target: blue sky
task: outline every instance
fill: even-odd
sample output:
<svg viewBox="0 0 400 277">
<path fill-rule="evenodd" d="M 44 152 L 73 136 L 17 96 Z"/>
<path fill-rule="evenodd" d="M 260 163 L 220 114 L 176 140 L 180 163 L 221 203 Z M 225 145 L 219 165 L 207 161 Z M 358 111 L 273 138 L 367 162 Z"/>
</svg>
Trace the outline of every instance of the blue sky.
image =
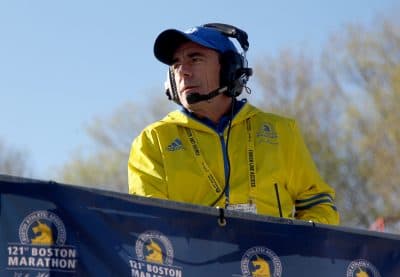
<svg viewBox="0 0 400 277">
<path fill-rule="evenodd" d="M 105 117 L 127 101 L 147 101 L 146 91 L 162 91 L 166 68 L 153 57 L 153 43 L 156 36 L 166 28 L 182 29 L 210 22 L 223 22 L 238 26 L 248 33 L 250 41 L 249 64 L 264 55 L 274 55 L 284 48 L 301 48 L 317 52 L 334 32 L 338 32 L 348 23 L 371 24 L 376 16 L 387 15 L 400 10 L 398 1 L 381 0 L 291 1 L 208 1 L 141 1 L 67 0 L 0 0 L 0 139 L 11 147 L 29 152 L 29 161 L 34 171 L 32 177 L 43 179 L 55 179 L 55 169 L 65 163 L 75 149 L 89 143 L 83 128 L 96 117 Z"/>
</svg>

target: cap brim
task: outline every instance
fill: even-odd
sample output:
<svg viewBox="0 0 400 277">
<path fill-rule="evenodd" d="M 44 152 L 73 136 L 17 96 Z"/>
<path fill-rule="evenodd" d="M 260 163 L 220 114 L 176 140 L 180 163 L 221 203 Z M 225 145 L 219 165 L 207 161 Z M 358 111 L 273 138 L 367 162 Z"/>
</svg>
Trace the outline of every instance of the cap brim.
<svg viewBox="0 0 400 277">
<path fill-rule="evenodd" d="M 163 32 L 156 38 L 154 46 L 154 54 L 157 59 L 166 64 L 171 65 L 173 59 L 173 55 L 176 50 L 181 44 L 190 40 L 185 33 L 174 29 L 170 29 Z"/>
</svg>

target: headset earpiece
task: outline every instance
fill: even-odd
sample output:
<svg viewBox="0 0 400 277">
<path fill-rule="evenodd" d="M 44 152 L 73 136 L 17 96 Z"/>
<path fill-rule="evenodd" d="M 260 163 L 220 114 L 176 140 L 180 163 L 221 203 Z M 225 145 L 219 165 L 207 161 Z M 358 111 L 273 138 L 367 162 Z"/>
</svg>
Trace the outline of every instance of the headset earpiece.
<svg viewBox="0 0 400 277">
<path fill-rule="evenodd" d="M 236 97 L 240 95 L 243 90 L 243 87 L 247 84 L 248 76 L 246 80 L 239 81 L 242 75 L 248 72 L 244 70 L 245 68 L 245 61 L 243 56 L 236 52 L 232 51 L 229 51 L 222 54 L 220 59 L 221 67 L 220 80 L 221 86 L 227 86 L 228 90 L 224 94 L 231 97 Z"/>
<path fill-rule="evenodd" d="M 164 87 L 165 93 L 168 98 L 168 100 L 172 100 L 172 91 L 170 82 L 169 73 L 168 71 L 167 73 L 167 78 L 164 83 Z"/>
<path fill-rule="evenodd" d="M 239 96 L 242 92 L 247 83 L 249 78 L 252 74 L 252 69 L 247 66 L 247 60 L 245 54 L 249 47 L 248 36 L 246 32 L 232 25 L 225 24 L 221 23 L 209 23 L 203 25 L 203 27 L 212 28 L 219 31 L 223 34 L 228 37 L 235 38 L 239 43 L 243 50 L 243 54 L 237 53 L 239 52 L 229 51 L 221 54 L 221 69 L 220 78 L 221 86 L 227 86 L 228 90 L 224 93 L 231 97 L 235 97 Z"/>
<path fill-rule="evenodd" d="M 181 105 L 178 95 L 178 94 L 174 77 L 174 74 L 171 68 L 169 66 L 167 74 L 167 78 L 164 84 L 165 93 L 167 96 L 169 101 L 170 100 L 171 100 L 175 102 L 179 105 Z"/>
</svg>

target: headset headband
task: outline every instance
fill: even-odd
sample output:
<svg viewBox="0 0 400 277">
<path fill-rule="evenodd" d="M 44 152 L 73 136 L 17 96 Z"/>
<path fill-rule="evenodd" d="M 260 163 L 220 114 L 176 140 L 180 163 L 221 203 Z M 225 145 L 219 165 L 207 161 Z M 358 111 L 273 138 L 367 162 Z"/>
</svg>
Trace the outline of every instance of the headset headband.
<svg viewBox="0 0 400 277">
<path fill-rule="evenodd" d="M 237 39 L 240 45 L 244 51 L 247 51 L 249 47 L 248 36 L 246 32 L 234 26 L 226 24 L 220 23 L 208 23 L 201 26 L 205 27 L 212 28 L 216 29 L 227 36 L 230 37 Z"/>
</svg>

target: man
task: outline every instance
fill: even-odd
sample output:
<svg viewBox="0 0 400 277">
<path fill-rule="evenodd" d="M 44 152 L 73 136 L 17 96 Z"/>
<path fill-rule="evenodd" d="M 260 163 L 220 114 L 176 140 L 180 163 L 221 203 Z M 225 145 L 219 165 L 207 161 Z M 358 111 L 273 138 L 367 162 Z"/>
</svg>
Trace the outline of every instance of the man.
<svg viewBox="0 0 400 277">
<path fill-rule="evenodd" d="M 185 32 L 170 29 L 163 32 L 157 37 L 154 47 L 154 53 L 157 59 L 169 66 L 168 96 L 181 106 L 180 110 L 169 113 L 165 118 L 146 127 L 133 142 L 128 163 L 129 193 L 142 196 L 159 198 L 202 205 L 225 207 L 229 209 L 274 216 L 280 216 L 329 224 L 339 224 L 339 218 L 334 202 L 334 190 L 321 179 L 294 120 L 263 112 L 245 101 L 235 99 L 246 85 L 251 69 L 247 68 L 245 57 L 239 53 L 229 37 L 236 37 L 244 50 L 248 47 L 247 34 L 233 26 L 221 24 L 211 25 L 193 28 Z"/>
</svg>

